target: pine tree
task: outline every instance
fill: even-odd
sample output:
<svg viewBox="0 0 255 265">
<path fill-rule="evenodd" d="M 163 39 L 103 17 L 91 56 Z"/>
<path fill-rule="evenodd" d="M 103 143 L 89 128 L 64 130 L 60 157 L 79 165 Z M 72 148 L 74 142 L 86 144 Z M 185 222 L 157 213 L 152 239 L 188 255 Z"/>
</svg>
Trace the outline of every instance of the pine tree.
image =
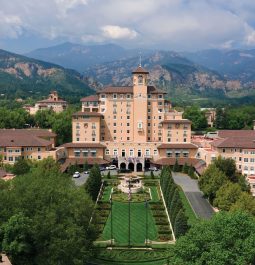
<svg viewBox="0 0 255 265">
<path fill-rule="evenodd" d="M 185 163 L 182 170 L 183 173 L 188 174 L 189 168 L 188 164 L 185 162 Z"/>
<path fill-rule="evenodd" d="M 181 209 L 178 213 L 175 219 L 174 226 L 174 231 L 176 238 L 178 238 L 186 233 L 188 230 L 189 229 L 187 216 L 184 213 L 183 209 Z"/>
<path fill-rule="evenodd" d="M 85 160 L 85 163 L 83 165 L 83 169 L 84 171 L 88 171 L 89 167 L 87 160 Z"/>
<path fill-rule="evenodd" d="M 175 164 L 173 168 L 174 173 L 175 172 L 179 172 L 180 170 L 178 162 L 178 161 L 176 158 Z"/>
<path fill-rule="evenodd" d="M 90 171 L 89 176 L 85 185 L 85 188 L 89 195 L 91 196 L 92 200 L 96 201 L 98 194 L 100 190 L 101 184 L 102 179 L 100 170 L 98 165 L 94 165 Z"/>
<path fill-rule="evenodd" d="M 192 178 L 195 178 L 195 175 L 194 170 L 192 166 L 190 166 L 188 171 L 188 175 Z"/>
</svg>

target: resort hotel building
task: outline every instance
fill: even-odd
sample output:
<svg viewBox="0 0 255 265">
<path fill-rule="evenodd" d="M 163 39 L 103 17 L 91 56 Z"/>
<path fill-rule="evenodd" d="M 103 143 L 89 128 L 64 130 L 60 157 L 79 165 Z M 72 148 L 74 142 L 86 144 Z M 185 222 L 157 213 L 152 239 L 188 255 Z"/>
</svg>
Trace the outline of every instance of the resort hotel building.
<svg viewBox="0 0 255 265">
<path fill-rule="evenodd" d="M 173 109 L 170 102 L 164 98 L 166 92 L 148 84 L 149 72 L 140 66 L 132 72 L 132 86 L 110 86 L 98 91 L 96 95 L 89 96 L 81 99 L 82 105 L 81 111 L 73 114 L 72 121 L 72 142 L 63 145 L 66 150 L 67 161 L 62 166 L 64 171 L 71 164 L 83 164 L 86 162 L 89 164 L 107 164 L 112 163 L 122 169 L 129 169 L 133 171 L 142 171 L 151 166 L 151 164 L 160 166 L 168 164 L 173 165 L 177 158 L 180 165 L 185 163 L 193 165 L 199 161 L 195 158 L 197 151 L 197 146 L 191 143 L 191 121 L 182 118 L 182 113 Z"/>
</svg>

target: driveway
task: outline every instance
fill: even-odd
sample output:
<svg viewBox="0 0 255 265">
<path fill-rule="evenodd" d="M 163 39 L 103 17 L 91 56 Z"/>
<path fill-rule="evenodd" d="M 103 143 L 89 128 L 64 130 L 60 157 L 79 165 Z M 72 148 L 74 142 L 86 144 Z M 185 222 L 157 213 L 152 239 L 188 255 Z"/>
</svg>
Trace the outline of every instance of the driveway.
<svg viewBox="0 0 255 265">
<path fill-rule="evenodd" d="M 180 186 L 183 190 L 194 211 L 197 216 L 197 217 L 205 219 L 210 219 L 214 213 L 214 211 L 212 207 L 208 201 L 204 198 L 203 199 L 203 194 L 200 190 L 198 186 L 198 181 L 190 178 L 190 177 L 185 174 L 180 173 L 176 172 L 172 172 L 172 175 L 176 184 Z"/>
<path fill-rule="evenodd" d="M 89 174 L 81 173 L 79 174 L 82 175 L 78 178 L 73 178 L 73 182 L 74 181 L 76 186 L 80 186 L 82 185 L 87 181 Z"/>
</svg>

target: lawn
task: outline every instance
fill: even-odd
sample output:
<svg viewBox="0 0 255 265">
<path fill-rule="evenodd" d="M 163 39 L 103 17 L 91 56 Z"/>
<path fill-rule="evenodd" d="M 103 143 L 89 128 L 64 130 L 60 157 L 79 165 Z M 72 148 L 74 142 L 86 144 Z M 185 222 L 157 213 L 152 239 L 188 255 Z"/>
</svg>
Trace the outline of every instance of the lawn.
<svg viewBox="0 0 255 265">
<path fill-rule="evenodd" d="M 193 224 L 197 223 L 198 219 L 195 214 L 192 208 L 183 191 L 180 186 L 179 188 L 179 192 L 184 208 L 187 218 L 188 216 L 188 221 L 189 225 L 195 225 Z"/>
<path fill-rule="evenodd" d="M 116 244 L 127 245 L 128 243 L 128 226 L 129 214 L 128 216 L 129 208 L 129 204 L 125 202 L 119 202 L 113 201 L 113 208 L 112 212 L 113 218 L 113 237 Z M 145 202 L 139 203 L 130 203 L 131 215 L 131 222 L 130 239 L 131 245 L 135 245 L 144 244 L 145 240 L 146 232 L 146 211 Z M 157 229 L 150 209 L 148 205 L 148 238 L 151 240 L 157 240 Z M 109 216 L 102 235 L 102 240 L 109 240 L 111 237 L 111 213 Z"/>
</svg>

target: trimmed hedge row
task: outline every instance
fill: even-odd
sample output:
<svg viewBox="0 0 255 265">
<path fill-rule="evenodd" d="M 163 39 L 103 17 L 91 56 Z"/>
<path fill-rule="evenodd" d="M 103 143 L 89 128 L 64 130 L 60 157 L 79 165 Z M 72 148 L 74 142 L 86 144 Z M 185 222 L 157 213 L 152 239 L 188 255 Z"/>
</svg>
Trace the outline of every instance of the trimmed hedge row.
<svg viewBox="0 0 255 265">
<path fill-rule="evenodd" d="M 165 201 L 170 218 L 171 222 L 173 226 L 173 229 L 177 238 L 183 235 L 187 232 L 189 228 L 188 223 L 188 219 L 184 212 L 184 208 L 179 194 L 178 187 L 173 180 L 170 167 L 164 167 L 162 170 L 160 177 L 160 183 L 162 191 Z"/>
</svg>

